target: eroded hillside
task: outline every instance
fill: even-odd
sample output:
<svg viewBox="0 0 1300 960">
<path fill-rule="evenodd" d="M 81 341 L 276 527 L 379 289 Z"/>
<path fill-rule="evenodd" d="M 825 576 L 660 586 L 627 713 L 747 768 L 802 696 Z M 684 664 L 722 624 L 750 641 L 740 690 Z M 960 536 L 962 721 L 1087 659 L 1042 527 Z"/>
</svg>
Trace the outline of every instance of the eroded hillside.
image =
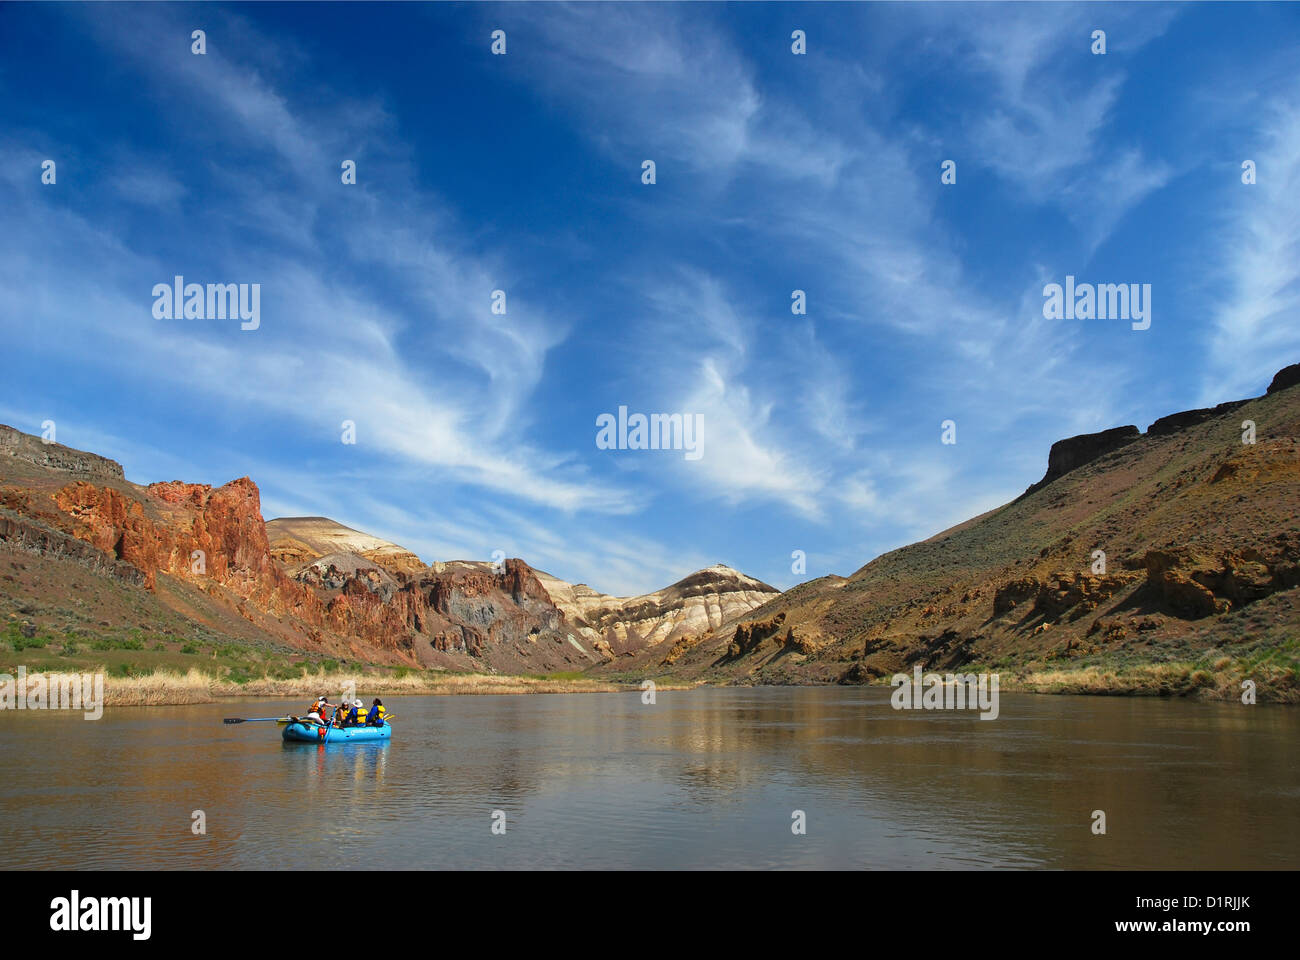
<svg viewBox="0 0 1300 960">
<path fill-rule="evenodd" d="M 1277 651 L 1294 660 L 1294 630 L 1300 623 L 1300 520 L 1300 365 L 1280 371 L 1264 397 L 1162 417 L 1144 433 L 1132 426 L 1069 439 L 1052 447 L 1047 475 L 1013 502 L 929 539 L 881 556 L 847 577 L 828 577 L 802 584 L 703 637 L 688 642 L 656 665 L 676 675 L 767 682 L 866 682 L 918 664 L 931 669 L 983 663 L 1015 672 L 1116 664 L 1216 659 L 1216 652 L 1268 663 Z M 1243 443 L 1244 421 L 1254 423 L 1254 443 Z"/>
</svg>

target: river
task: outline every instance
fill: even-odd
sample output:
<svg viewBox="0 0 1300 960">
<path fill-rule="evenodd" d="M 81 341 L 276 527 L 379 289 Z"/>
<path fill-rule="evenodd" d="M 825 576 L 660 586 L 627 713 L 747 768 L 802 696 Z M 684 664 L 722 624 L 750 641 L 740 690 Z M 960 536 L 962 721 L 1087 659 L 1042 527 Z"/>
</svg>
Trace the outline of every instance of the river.
<svg viewBox="0 0 1300 960">
<path fill-rule="evenodd" d="M 302 712 L 303 702 L 241 700 L 187 707 L 111 708 L 96 722 L 65 712 L 0 712 L 0 867 L 105 869 L 566 868 L 1227 868 L 1300 868 L 1300 709 L 1153 699 L 1002 694 L 999 718 L 982 722 L 975 713 L 892 710 L 887 688 L 789 688 L 662 690 L 650 706 L 637 694 L 391 697 L 395 736 L 389 744 L 284 744 L 275 723 L 222 724 L 220 719 Z M 1093 833 L 1094 811 L 1104 811 L 1106 833 Z M 193 831 L 200 810 L 206 832 Z"/>
</svg>

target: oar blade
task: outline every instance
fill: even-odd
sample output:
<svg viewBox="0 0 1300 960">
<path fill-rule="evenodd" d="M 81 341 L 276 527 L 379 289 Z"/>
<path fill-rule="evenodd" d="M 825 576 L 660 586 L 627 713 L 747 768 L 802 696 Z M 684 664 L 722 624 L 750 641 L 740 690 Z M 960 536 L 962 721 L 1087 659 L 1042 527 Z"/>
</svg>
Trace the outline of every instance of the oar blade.
<svg viewBox="0 0 1300 960">
<path fill-rule="evenodd" d="M 292 722 L 293 718 L 265 717 L 267 718 L 224 718 L 222 723 L 229 724 L 238 724 L 248 722 Z"/>
</svg>

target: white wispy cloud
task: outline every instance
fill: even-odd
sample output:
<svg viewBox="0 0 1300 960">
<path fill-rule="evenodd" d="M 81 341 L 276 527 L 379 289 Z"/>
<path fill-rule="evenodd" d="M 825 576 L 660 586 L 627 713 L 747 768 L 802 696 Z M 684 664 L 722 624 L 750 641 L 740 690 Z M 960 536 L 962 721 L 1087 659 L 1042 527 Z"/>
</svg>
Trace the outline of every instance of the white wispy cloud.
<svg viewBox="0 0 1300 960">
<path fill-rule="evenodd" d="M 992 437 L 1036 418 L 1054 425 L 1080 420 L 1076 371 L 1067 364 L 1077 345 L 1041 319 L 1041 280 L 1031 271 L 998 295 L 965 276 L 963 252 L 936 212 L 940 189 L 937 162 L 918 168 L 914 141 L 861 120 L 827 129 L 814 123 L 819 110 L 843 119 L 842 81 L 827 82 L 827 101 L 790 102 L 756 92 L 755 69 L 716 31 L 685 31 L 676 11 L 645 8 L 600 21 L 598 36 L 588 35 L 592 14 L 579 10 L 545 18 L 544 29 L 557 54 L 534 79 L 580 114 L 605 149 L 630 156 L 651 141 L 675 160 L 707 175 L 692 179 L 691 191 L 711 218 L 734 216 L 749 236 L 790 249 L 817 306 L 806 322 L 805 351 L 798 340 L 744 320 L 716 277 L 675 287 L 657 270 L 643 278 L 640 297 L 689 321 L 691 354 L 661 350 L 682 336 L 652 336 L 644 363 L 660 381 L 678 384 L 685 408 L 705 410 L 708 454 L 694 469 L 728 502 L 778 500 L 808 519 L 825 519 L 826 493 L 853 473 L 855 444 L 869 428 L 855 399 L 855 378 L 817 333 L 831 322 L 856 326 L 864 337 L 889 339 L 895 351 L 910 351 L 927 380 L 907 393 L 930 392 L 948 410 Z M 1057 203 L 1053 179 L 1090 163 L 1123 79 L 1116 74 L 1074 91 L 1043 72 L 1087 15 L 1075 9 L 1065 20 L 1035 13 L 984 27 L 944 21 L 940 26 L 964 37 L 948 49 L 957 69 L 994 71 L 998 81 L 991 124 L 974 135 L 987 141 L 977 160 L 1029 184 L 1037 197 Z M 1164 183 L 1168 171 L 1129 148 L 1093 179 L 1067 178 L 1088 243 L 1095 247 L 1133 204 Z M 774 378 L 773 346 L 782 358 L 800 357 L 798 378 Z M 715 189 L 719 178 L 747 188 L 723 206 Z M 901 493 L 922 502 L 935 493 L 928 485 L 912 484 Z M 900 452 L 909 446 L 885 432 L 875 445 Z M 625 65 L 593 83 L 594 62 Z M 652 140 L 645 131 L 664 132 L 671 122 L 671 140 Z M 714 134 L 729 122 L 734 132 L 718 141 Z M 1115 381 L 1113 372 L 1101 371 L 1098 384 Z M 964 62 L 972 48 L 992 52 Z M 677 217 L 691 219 L 690 209 L 673 209 Z"/>
<path fill-rule="evenodd" d="M 995 80 L 995 92 L 984 109 L 972 117 L 968 158 L 997 172 L 1041 203 L 1057 203 L 1080 231 L 1087 256 L 1091 256 L 1130 209 L 1168 182 L 1173 173 L 1166 164 L 1146 158 L 1138 145 L 1114 141 L 1110 128 L 1115 107 L 1127 78 L 1121 62 L 1164 33 L 1178 12 L 1173 6 L 1135 10 L 1111 4 L 1103 17 L 1092 6 L 1059 4 L 1000 7 L 1000 17 L 974 20 L 943 10 L 933 12 L 953 35 L 948 40 L 958 62 Z M 1107 54 L 1091 54 L 1093 30 L 1105 26 Z M 1090 76 L 1079 77 L 1072 67 L 1085 57 Z"/>
<path fill-rule="evenodd" d="M 762 108 L 762 99 L 753 82 L 752 71 L 729 44 L 724 30 L 704 28 L 697 18 L 693 24 L 656 6 L 632 4 L 611 6 L 581 5 L 516 10 L 519 16 L 529 18 L 542 39 L 546 52 L 536 79 L 548 95 L 600 122 L 591 124 L 609 146 L 621 152 L 634 145 L 650 152 L 635 156 L 631 165 L 637 168 L 644 157 L 683 161 L 695 171 L 727 171 L 752 148 L 753 123 Z"/>
<path fill-rule="evenodd" d="M 1294 84 L 1278 93 L 1263 113 L 1265 119 L 1250 155 L 1257 165 L 1257 182 L 1250 186 L 1240 183 L 1241 169 L 1232 169 L 1223 198 L 1226 225 L 1220 237 L 1225 278 L 1232 292 L 1215 306 L 1201 401 L 1215 403 L 1255 394 L 1282 365 L 1300 361 L 1300 197 L 1300 86 Z"/>
<path fill-rule="evenodd" d="M 702 458 L 680 464 L 677 474 L 685 484 L 734 505 L 752 499 L 780 502 L 808 518 L 821 516 L 818 495 L 829 476 L 816 465 L 816 443 L 807 437 L 801 440 L 773 418 L 778 396 L 800 393 L 803 385 L 765 378 L 756 371 L 771 358 L 754 317 L 736 306 L 718 279 L 695 269 L 682 269 L 675 280 L 656 283 L 644 291 L 657 310 L 648 340 L 658 347 L 643 368 L 671 409 L 703 416 Z M 825 411 L 817 405 L 827 395 L 814 393 L 812 404 L 804 410 L 821 434 L 847 431 L 836 419 L 840 411 Z M 815 365 L 806 371 L 813 374 L 818 366 L 836 375 L 833 361 L 807 340 L 799 346 Z M 835 391 L 834 379 L 827 389 Z"/>
<path fill-rule="evenodd" d="M 264 78 L 213 46 L 205 57 L 156 55 L 179 30 L 173 18 L 150 11 L 93 15 L 100 39 L 132 57 L 145 78 L 217 126 L 235 127 L 248 149 L 260 148 L 283 161 L 286 169 L 267 186 L 252 178 L 225 177 L 236 202 L 225 207 L 231 235 L 204 236 L 185 254 L 137 255 L 74 211 L 54 209 L 39 194 L 22 207 L 23 228 L 8 234 L 11 304 L 30 302 L 33 288 L 27 268 L 39 260 L 49 278 L 39 310 L 69 331 L 85 325 L 76 347 L 85 363 L 130 363 L 133 378 L 178 383 L 205 402 L 299 424 L 323 437 L 337 436 L 341 419 L 357 421 L 360 439 L 388 458 L 414 463 L 513 497 L 570 511 L 622 512 L 631 508 L 625 493 L 605 482 L 593 481 L 568 453 L 543 450 L 520 435 L 529 396 L 541 378 L 547 352 L 564 338 L 564 327 L 516 299 L 508 323 L 497 322 L 488 309 L 491 291 L 517 273 L 499 252 L 480 256 L 457 248 L 456 236 L 444 228 L 440 245 L 414 238 L 414 218 L 436 216 L 443 228 L 451 224 L 438 199 L 413 187 L 414 177 L 395 149 L 386 169 L 406 199 L 395 221 L 376 204 L 361 202 L 347 239 L 364 262 L 383 258 L 392 287 L 349 282 L 334 274 L 331 249 L 313 226 L 325 189 L 337 192 L 342 133 L 306 117 Z M 233 340 L 177 323 L 168 328 L 153 320 L 141 292 L 123 289 L 123 277 L 151 276 L 162 281 L 196 261 L 222 265 L 235 276 L 263 282 L 263 329 Z M 42 235 L 36 224 L 57 222 L 58 255 L 28 256 L 22 236 Z M 388 119 L 380 108 L 364 105 L 353 109 L 354 131 L 388 134 Z M 50 263 L 100 264 L 104 272 L 55 281 Z M 414 331 L 409 306 L 431 310 L 437 323 Z M 158 199 L 174 201 L 187 188 L 173 177 Z M 255 254 L 243 247 L 250 233 L 263 241 Z M 275 43 L 261 36 L 253 47 L 264 52 Z"/>
</svg>

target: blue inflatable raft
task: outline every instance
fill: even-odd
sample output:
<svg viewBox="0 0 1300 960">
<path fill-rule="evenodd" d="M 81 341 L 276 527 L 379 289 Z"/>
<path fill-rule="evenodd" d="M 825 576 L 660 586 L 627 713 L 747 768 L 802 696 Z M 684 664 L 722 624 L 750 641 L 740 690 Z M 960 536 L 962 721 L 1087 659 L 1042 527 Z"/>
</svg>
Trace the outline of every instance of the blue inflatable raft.
<svg viewBox="0 0 1300 960">
<path fill-rule="evenodd" d="M 391 738 L 391 725 L 386 722 L 381 726 L 352 726 L 328 729 L 328 739 L 325 735 L 325 728 L 313 722 L 292 722 L 285 726 L 281 736 L 284 741 L 323 743 L 338 743 L 387 740 Z"/>
</svg>

